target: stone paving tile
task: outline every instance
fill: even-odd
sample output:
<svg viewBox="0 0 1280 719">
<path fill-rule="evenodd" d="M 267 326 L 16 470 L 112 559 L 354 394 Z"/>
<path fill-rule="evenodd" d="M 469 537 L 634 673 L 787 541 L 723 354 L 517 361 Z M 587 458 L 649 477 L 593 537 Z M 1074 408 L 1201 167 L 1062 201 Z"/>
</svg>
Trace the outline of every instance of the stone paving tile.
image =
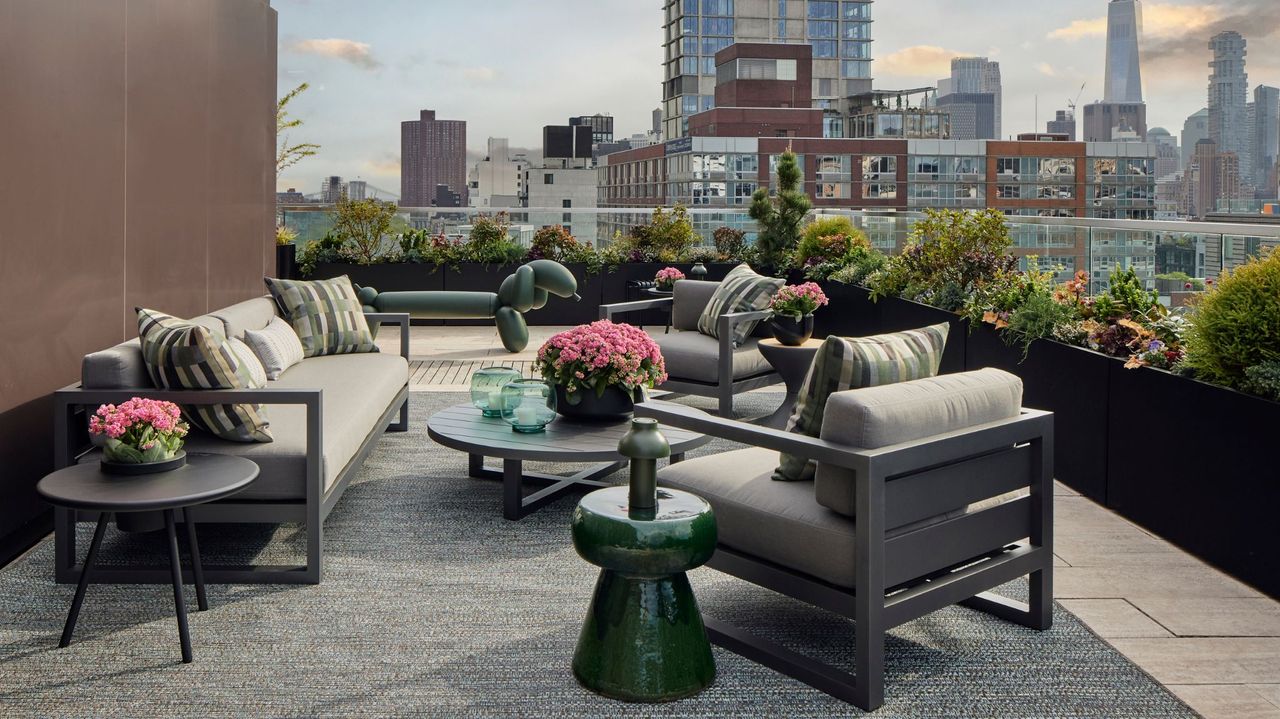
<svg viewBox="0 0 1280 719">
<path fill-rule="evenodd" d="M 1156 637 L 1165 638 L 1174 636 L 1169 631 L 1124 599 L 1063 599 L 1058 602 L 1096 633 L 1105 639 L 1116 638 Z"/>
<path fill-rule="evenodd" d="M 1134 605 L 1179 636 L 1280 637 L 1280 604 L 1268 598 L 1200 598 L 1176 597 L 1137 597 L 1132 600 Z"/>
<path fill-rule="evenodd" d="M 1272 684 L 1249 684 L 1250 688 L 1265 698 L 1270 702 L 1280 708 L 1280 683 Z"/>
<path fill-rule="evenodd" d="M 1207 719 L 1280 719 L 1280 708 L 1246 685 L 1234 684 L 1176 684 L 1167 686 L 1173 693 Z"/>
<path fill-rule="evenodd" d="M 1068 567 L 1055 570 L 1055 598 L 1132 598 L 1145 596 L 1168 597 L 1261 597 L 1259 593 L 1246 585 L 1199 563 L 1190 563 L 1183 565 L 1153 566 Z"/>
<path fill-rule="evenodd" d="M 1280 638 L 1115 638 L 1109 642 L 1163 684 L 1265 684 L 1280 683 Z"/>
</svg>

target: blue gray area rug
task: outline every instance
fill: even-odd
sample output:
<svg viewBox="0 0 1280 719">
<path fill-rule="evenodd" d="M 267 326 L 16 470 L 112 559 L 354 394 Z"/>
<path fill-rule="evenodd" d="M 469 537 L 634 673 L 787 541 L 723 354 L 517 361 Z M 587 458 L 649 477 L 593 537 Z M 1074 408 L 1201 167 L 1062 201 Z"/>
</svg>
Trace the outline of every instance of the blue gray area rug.
<svg viewBox="0 0 1280 719">
<path fill-rule="evenodd" d="M 326 579 L 320 586 L 212 586 L 210 611 L 190 614 L 196 663 L 181 665 L 168 586 L 94 585 L 89 591 L 72 646 L 55 648 L 74 587 L 52 583 L 52 538 L 0 574 L 0 717 L 115 716 L 308 716 L 577 717 L 581 716 L 826 717 L 862 715 L 850 706 L 721 649 L 714 650 L 720 674 L 712 687 L 696 697 L 664 705 L 630 705 L 601 698 L 577 686 L 568 666 L 597 572 L 571 549 L 567 523 L 575 500 L 568 497 L 517 523 L 501 519 L 499 483 L 466 478 L 466 456 L 434 445 L 426 437 L 425 418 L 436 409 L 465 400 L 460 394 L 414 394 L 411 433 L 387 434 L 326 524 Z M 953 607 L 896 629 L 888 640 L 886 702 L 877 717 L 1190 717 L 1196 715 L 1060 608 L 1051 631 L 1037 633 L 967 609 Z M 853 630 L 851 623 L 704 568 L 691 573 L 704 613 L 749 626 L 768 637 L 829 660 L 851 665 Z M 303 544 L 299 528 L 207 526 L 200 537 L 207 562 L 252 556 L 266 563 L 296 560 Z M 159 537 L 118 534 L 112 529 L 103 560 L 161 559 Z M 763 414 L 778 397 L 747 398 Z M 698 453 L 722 451 L 730 446 L 716 442 Z"/>
</svg>

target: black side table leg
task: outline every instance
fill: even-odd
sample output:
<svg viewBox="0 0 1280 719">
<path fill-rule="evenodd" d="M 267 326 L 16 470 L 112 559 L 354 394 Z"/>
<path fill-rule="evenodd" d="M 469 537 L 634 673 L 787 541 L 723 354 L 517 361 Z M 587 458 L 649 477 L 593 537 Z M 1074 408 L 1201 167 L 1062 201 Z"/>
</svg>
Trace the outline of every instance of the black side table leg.
<svg viewBox="0 0 1280 719">
<path fill-rule="evenodd" d="M 102 512 L 100 516 L 91 542 L 72 603 L 59 644 L 60 649 L 67 647 L 70 643 L 78 617 L 86 592 L 92 567 L 104 536 L 106 527 L 113 515 L 111 512 Z"/>
<path fill-rule="evenodd" d="M 177 620 L 181 645 L 183 663 L 192 663 L 192 652 L 188 628 L 182 584 L 182 576 L 179 553 L 176 535 L 176 512 L 171 509 L 165 511 L 165 519 L 168 538 L 171 569 Z"/>
<path fill-rule="evenodd" d="M 523 477 L 522 460 L 516 459 L 503 459 L 503 485 L 504 519 L 515 521 L 520 519 L 524 516 L 522 483 Z"/>
<path fill-rule="evenodd" d="M 190 508 L 183 507 L 183 521 L 186 527 L 187 536 L 191 557 L 194 579 L 197 595 L 199 612 L 208 610 L 208 605 L 200 555 L 197 539 L 195 525 L 191 517 Z"/>
</svg>

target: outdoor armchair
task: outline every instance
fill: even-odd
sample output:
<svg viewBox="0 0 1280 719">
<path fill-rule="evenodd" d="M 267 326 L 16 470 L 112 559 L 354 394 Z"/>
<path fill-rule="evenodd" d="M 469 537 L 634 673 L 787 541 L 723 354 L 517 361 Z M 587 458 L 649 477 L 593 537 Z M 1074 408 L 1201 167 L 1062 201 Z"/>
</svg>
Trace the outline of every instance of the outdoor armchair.
<svg viewBox="0 0 1280 719">
<path fill-rule="evenodd" d="M 658 485 L 690 491 L 708 500 L 717 516 L 719 543 L 709 567 L 854 620 L 853 675 L 713 618 L 704 620 L 713 642 L 869 711 L 882 705 L 885 633 L 896 626 L 957 603 L 1039 630 L 1050 627 L 1052 610 L 1052 414 L 1019 407 L 1022 388 L 1018 379 L 994 369 L 832 394 L 828 401 L 821 439 L 725 419 L 680 405 L 637 405 L 636 414 L 658 419 L 660 423 L 747 444 L 749 448 L 688 460 L 660 471 Z M 814 481 L 786 482 L 771 479 L 780 451 L 815 459 L 819 471 Z M 987 591 L 1025 575 L 1029 583 L 1026 604 L 992 594 Z M 855 435 L 889 443 L 873 448 L 856 447 L 844 441 Z M 975 404 L 1003 405 L 1005 418 L 983 421 L 994 413 L 973 409 Z M 1016 401 L 1009 405 L 1010 382 L 1016 382 Z M 1004 384 L 984 396 L 986 383 Z M 913 394 L 895 405 L 893 394 Z"/>
</svg>

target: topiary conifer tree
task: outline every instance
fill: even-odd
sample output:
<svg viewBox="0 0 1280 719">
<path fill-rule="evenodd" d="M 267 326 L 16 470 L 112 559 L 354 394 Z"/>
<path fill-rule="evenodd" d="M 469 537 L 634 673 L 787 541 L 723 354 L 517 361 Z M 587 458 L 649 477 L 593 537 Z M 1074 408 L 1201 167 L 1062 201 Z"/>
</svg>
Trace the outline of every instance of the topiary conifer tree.
<svg viewBox="0 0 1280 719">
<path fill-rule="evenodd" d="M 800 235 L 800 227 L 811 206 L 811 202 L 803 190 L 800 170 L 796 156 L 792 151 L 788 150 L 779 157 L 776 169 L 778 190 L 776 197 L 770 198 L 767 188 L 760 188 L 754 193 L 748 213 L 759 225 L 757 244 L 762 264 L 773 272 L 784 268 L 787 253 L 796 248 Z"/>
</svg>

